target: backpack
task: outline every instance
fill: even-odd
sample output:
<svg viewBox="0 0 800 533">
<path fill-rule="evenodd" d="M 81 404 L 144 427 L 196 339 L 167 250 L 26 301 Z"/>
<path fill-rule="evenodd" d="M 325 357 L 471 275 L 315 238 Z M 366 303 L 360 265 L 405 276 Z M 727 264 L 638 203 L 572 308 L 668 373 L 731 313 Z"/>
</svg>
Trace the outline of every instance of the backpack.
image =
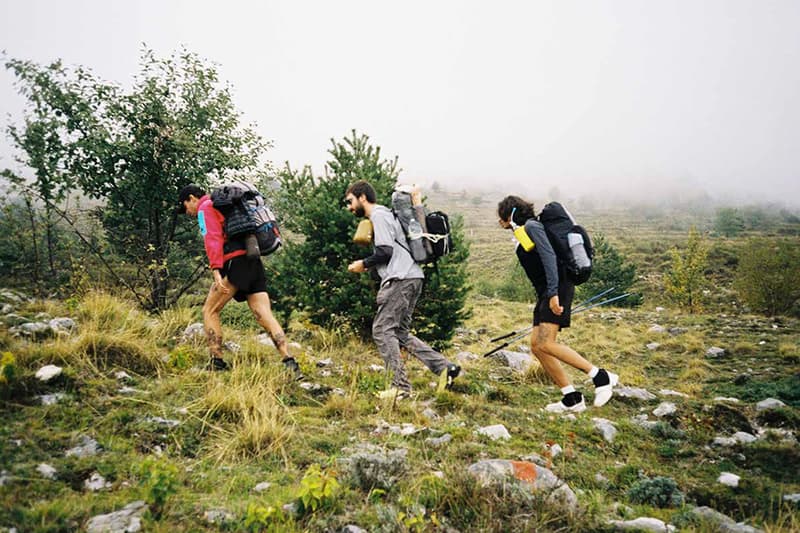
<svg viewBox="0 0 800 533">
<path fill-rule="evenodd" d="M 273 253 L 282 243 L 279 229 L 275 215 L 266 202 L 263 195 L 251 184 L 242 181 L 238 181 L 220 186 L 212 191 L 211 198 L 213 205 L 225 216 L 224 230 L 229 239 L 238 240 L 243 240 L 250 235 L 255 235 L 260 255 L 264 256 Z"/>
<path fill-rule="evenodd" d="M 430 212 L 423 206 L 416 206 L 412 205 L 411 188 L 398 185 L 392 195 L 392 211 L 400 223 L 408 243 L 408 247 L 397 241 L 402 247 L 408 251 L 416 263 L 423 264 L 434 262 L 439 258 L 450 253 L 452 246 L 451 230 L 448 215 L 440 211 Z"/>
<path fill-rule="evenodd" d="M 571 214 L 559 202 L 552 202 L 545 205 L 538 218 L 544 227 L 550 242 L 559 260 L 564 264 L 567 275 L 575 285 L 579 285 L 587 281 L 591 275 L 593 266 L 594 248 L 588 232 L 581 226 L 576 224 Z"/>
</svg>

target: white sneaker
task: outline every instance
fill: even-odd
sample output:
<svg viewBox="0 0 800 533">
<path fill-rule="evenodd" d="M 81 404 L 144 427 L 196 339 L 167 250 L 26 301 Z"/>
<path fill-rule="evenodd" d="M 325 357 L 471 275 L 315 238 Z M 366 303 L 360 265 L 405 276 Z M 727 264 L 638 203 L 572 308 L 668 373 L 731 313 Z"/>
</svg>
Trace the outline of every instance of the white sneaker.
<svg viewBox="0 0 800 533">
<path fill-rule="evenodd" d="M 390 388 L 376 393 L 376 395 L 379 399 L 386 400 L 401 400 L 410 397 L 410 392 L 394 387 L 390 387 Z"/>
<path fill-rule="evenodd" d="M 609 385 L 600 386 L 595 388 L 595 395 L 593 403 L 595 407 L 600 407 L 604 405 L 609 401 L 613 394 L 613 387 L 617 385 L 619 380 L 619 375 L 606 371 L 609 377 Z"/>
<path fill-rule="evenodd" d="M 582 397 L 580 402 L 571 406 L 567 406 L 561 401 L 555 402 L 547 405 L 544 409 L 546 412 L 559 413 L 578 413 L 582 412 L 586 410 L 586 406 L 584 398 Z"/>
</svg>

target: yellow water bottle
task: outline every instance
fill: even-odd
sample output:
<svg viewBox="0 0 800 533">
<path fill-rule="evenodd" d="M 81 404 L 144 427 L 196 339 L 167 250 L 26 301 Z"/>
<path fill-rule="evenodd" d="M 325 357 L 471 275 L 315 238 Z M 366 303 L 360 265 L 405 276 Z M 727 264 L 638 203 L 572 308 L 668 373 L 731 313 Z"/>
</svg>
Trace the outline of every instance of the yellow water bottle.
<svg viewBox="0 0 800 533">
<path fill-rule="evenodd" d="M 530 252 L 534 248 L 535 244 L 530 237 L 525 229 L 524 225 L 520 226 L 515 223 L 513 219 L 516 208 L 515 207 L 512 211 L 510 218 L 510 223 L 513 229 L 513 233 L 515 237 L 520 244 L 526 252 Z"/>
</svg>

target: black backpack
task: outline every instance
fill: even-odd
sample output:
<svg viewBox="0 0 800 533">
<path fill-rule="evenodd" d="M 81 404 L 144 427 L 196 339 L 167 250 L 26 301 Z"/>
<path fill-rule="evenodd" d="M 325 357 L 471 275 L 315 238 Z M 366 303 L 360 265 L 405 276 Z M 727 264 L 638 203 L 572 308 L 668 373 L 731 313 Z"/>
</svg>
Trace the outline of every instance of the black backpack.
<svg viewBox="0 0 800 533">
<path fill-rule="evenodd" d="M 545 205 L 538 218 L 544 227 L 549 240 L 559 260 L 565 267 L 567 275 L 576 286 L 585 282 L 590 278 L 593 266 L 594 248 L 588 232 L 581 226 L 576 224 L 571 214 L 559 202 L 552 202 Z"/>
<path fill-rule="evenodd" d="M 272 253 L 280 247 L 282 243 L 276 216 L 266 203 L 263 195 L 251 184 L 244 182 L 233 182 L 214 189 L 211 194 L 213 206 L 225 216 L 224 230 L 229 239 L 236 241 L 243 241 L 249 234 L 254 234 L 257 240 L 260 255 L 264 256 Z"/>
<path fill-rule="evenodd" d="M 398 242 L 402 247 L 408 251 L 416 263 L 423 264 L 434 262 L 439 258 L 450 253 L 452 246 L 452 240 L 448 215 L 440 211 L 430 212 L 423 206 L 413 206 L 410 192 L 402 186 L 395 189 L 392 195 L 392 211 L 400 223 L 405 235 L 408 247 Z"/>
</svg>

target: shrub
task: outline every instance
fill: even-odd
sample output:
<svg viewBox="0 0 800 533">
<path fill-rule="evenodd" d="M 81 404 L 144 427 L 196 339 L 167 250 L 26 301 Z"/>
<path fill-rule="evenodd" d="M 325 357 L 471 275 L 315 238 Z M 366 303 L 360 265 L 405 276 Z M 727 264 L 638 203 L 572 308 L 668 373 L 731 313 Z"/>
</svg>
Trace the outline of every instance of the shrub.
<svg viewBox="0 0 800 533">
<path fill-rule="evenodd" d="M 3 352 L 0 358 L 0 383 L 4 384 L 9 383 L 13 380 L 16 373 L 16 369 L 15 364 L 16 360 L 11 352 Z"/>
<path fill-rule="evenodd" d="M 741 252 L 735 278 L 734 285 L 745 303 L 755 310 L 774 315 L 788 312 L 800 298 L 800 279 L 797 275 L 797 266 L 800 261 L 800 246 L 795 242 L 779 240 L 775 241 L 751 239 Z"/>
<path fill-rule="evenodd" d="M 678 488 L 676 482 L 670 478 L 661 476 L 651 479 L 643 479 L 638 481 L 631 486 L 627 493 L 628 498 L 631 502 L 639 504 L 646 504 L 661 508 L 666 507 L 676 507 L 682 505 L 684 501 L 684 495 Z"/>
<path fill-rule="evenodd" d="M 593 269 L 591 277 L 587 282 L 577 288 L 576 300 L 580 301 L 611 288 L 615 286 L 616 290 L 607 296 L 609 297 L 629 292 L 636 280 L 637 274 L 636 266 L 630 262 L 607 240 L 603 234 L 597 234 L 594 239 L 595 256 L 593 260 Z M 639 306 L 642 302 L 642 294 L 633 293 L 629 296 L 614 303 L 615 306 L 630 307 Z"/>
<path fill-rule="evenodd" d="M 665 288 L 668 295 L 677 303 L 687 308 L 693 314 L 701 309 L 701 298 L 702 292 L 706 285 L 705 272 L 708 250 L 696 228 L 690 228 L 685 250 L 681 252 L 676 248 L 671 251 L 671 267 L 665 276 Z"/>
<path fill-rule="evenodd" d="M 330 505 L 334 500 L 340 488 L 340 486 L 335 476 L 331 473 L 320 469 L 319 465 L 312 464 L 306 471 L 304 476 L 300 483 L 300 487 L 297 497 L 299 505 L 299 509 L 301 513 L 313 512 L 320 508 Z"/>
<path fill-rule="evenodd" d="M 178 485 L 177 476 L 178 471 L 176 466 L 166 460 L 151 458 L 147 458 L 138 465 L 136 473 L 139 477 L 140 486 L 143 487 L 146 493 L 146 500 L 150 506 L 153 515 L 158 518 L 163 514 L 168 500 L 172 495 L 176 493 Z"/>
</svg>

